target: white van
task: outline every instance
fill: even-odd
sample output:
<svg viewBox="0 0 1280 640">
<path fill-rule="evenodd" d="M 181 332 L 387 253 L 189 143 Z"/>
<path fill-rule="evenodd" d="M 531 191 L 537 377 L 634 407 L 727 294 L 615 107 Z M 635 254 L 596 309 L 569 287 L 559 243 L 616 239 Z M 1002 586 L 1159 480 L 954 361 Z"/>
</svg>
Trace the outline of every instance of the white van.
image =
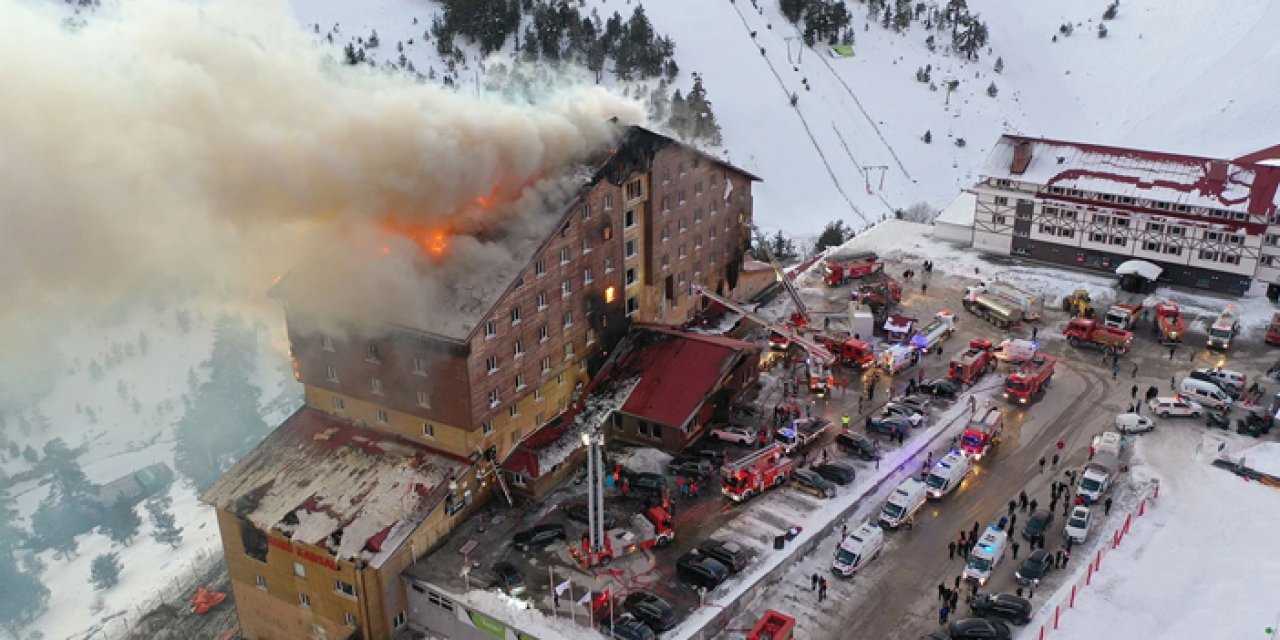
<svg viewBox="0 0 1280 640">
<path fill-rule="evenodd" d="M 1121 434 L 1125 434 L 1146 433 L 1154 430 L 1155 424 L 1150 418 L 1136 413 L 1126 413 L 1117 415 L 1115 422 L 1115 429 Z"/>
<path fill-rule="evenodd" d="M 883 530 L 874 523 L 868 521 L 861 525 L 842 540 L 838 546 L 832 568 L 834 574 L 844 577 L 850 577 L 876 557 L 884 547 L 885 542 Z"/>
<path fill-rule="evenodd" d="M 918 479 L 910 478 L 903 481 L 892 493 L 883 506 L 878 521 L 889 528 L 896 528 L 904 524 L 910 526 L 914 517 L 926 500 L 926 485 Z"/>
<path fill-rule="evenodd" d="M 1238 396 L 1245 391 L 1247 378 L 1245 374 L 1235 371 L 1218 368 L 1199 368 L 1192 371 L 1189 377 L 1195 379 L 1204 380 L 1215 384 L 1233 396 Z"/>
<path fill-rule="evenodd" d="M 927 495 L 934 499 L 940 499 L 960 486 L 964 479 L 972 470 L 972 463 L 969 457 L 958 451 L 952 451 L 935 463 L 924 481 L 927 486 Z"/>
<path fill-rule="evenodd" d="M 1233 402 L 1231 397 L 1215 384 L 1201 380 L 1186 378 L 1181 383 L 1179 389 L 1180 394 L 1210 408 L 1219 409 L 1229 409 Z"/>
<path fill-rule="evenodd" d="M 981 535 L 968 556 L 963 574 L 963 579 L 976 581 L 980 586 L 984 586 L 1004 557 L 1008 543 L 1008 535 L 997 526 L 991 525 Z"/>
</svg>

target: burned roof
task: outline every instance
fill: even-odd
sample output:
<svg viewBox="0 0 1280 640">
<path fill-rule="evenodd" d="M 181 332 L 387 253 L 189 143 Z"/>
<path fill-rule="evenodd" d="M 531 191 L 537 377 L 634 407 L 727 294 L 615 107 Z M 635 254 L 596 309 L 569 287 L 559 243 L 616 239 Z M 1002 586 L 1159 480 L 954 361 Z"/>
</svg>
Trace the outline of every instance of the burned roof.
<svg viewBox="0 0 1280 640">
<path fill-rule="evenodd" d="M 316 410 L 304 407 L 290 417 L 200 497 L 204 502 L 248 520 L 263 531 L 279 531 L 295 541 L 325 547 L 341 560 L 364 560 L 376 566 L 423 521 L 448 490 L 448 482 L 462 473 L 467 464 L 398 437 L 359 427 Z"/>
</svg>

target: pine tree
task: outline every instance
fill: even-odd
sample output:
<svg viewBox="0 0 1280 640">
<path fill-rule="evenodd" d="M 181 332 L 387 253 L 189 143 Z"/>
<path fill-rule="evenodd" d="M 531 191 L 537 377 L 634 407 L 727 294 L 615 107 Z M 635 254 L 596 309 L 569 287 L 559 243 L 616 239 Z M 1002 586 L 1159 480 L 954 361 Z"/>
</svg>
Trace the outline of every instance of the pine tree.
<svg viewBox="0 0 1280 640">
<path fill-rule="evenodd" d="M 183 528 L 176 526 L 175 518 L 168 510 L 170 502 L 166 491 L 163 495 L 147 501 L 146 506 L 150 518 L 153 524 L 152 538 L 157 542 L 176 548 L 181 544 Z"/>
<path fill-rule="evenodd" d="M 694 74 L 694 84 L 685 102 L 690 120 L 691 129 L 689 135 L 690 140 L 702 141 L 717 147 L 721 142 L 721 132 L 712 110 L 712 105 L 707 98 L 701 75 Z"/>
<path fill-rule="evenodd" d="M 994 81 L 987 87 L 987 92 L 988 96 L 992 97 L 996 97 L 998 93 L 998 88 Z"/>
<path fill-rule="evenodd" d="M 846 226 L 842 220 L 836 220 L 827 224 L 819 236 L 815 244 L 815 252 L 820 252 L 829 247 L 842 245 L 852 234 L 852 229 Z"/>
<path fill-rule="evenodd" d="M 691 123 L 688 110 L 688 107 L 680 89 L 676 89 L 672 96 L 670 106 L 670 115 L 667 124 L 668 128 L 678 137 L 687 138 Z"/>
<path fill-rule="evenodd" d="M 1002 73 L 1003 69 L 1004 69 L 1004 65 L 1002 57 L 998 57 L 994 65 L 994 71 L 997 73 Z"/>
<path fill-rule="evenodd" d="M 1119 2 L 1117 0 L 1108 6 L 1104 12 L 1103 16 L 1103 20 L 1111 20 L 1115 19 L 1118 10 L 1118 6 Z"/>
<path fill-rule="evenodd" d="M 912 16 L 911 0 L 896 0 L 894 27 L 897 31 L 902 31 L 909 27 L 911 22 Z"/>
<path fill-rule="evenodd" d="M 1108 35 L 1108 31 L 1106 27 L 1105 24 L 1100 23 L 1098 26 L 1098 38 L 1104 38 Z"/>
<path fill-rule="evenodd" d="M 932 141 L 932 137 L 931 130 L 926 130 L 926 131 L 922 138 L 925 143 L 929 145 Z"/>
<path fill-rule="evenodd" d="M 118 559 L 118 554 L 110 553 L 96 556 L 92 563 L 90 580 L 96 590 L 103 590 L 115 586 L 119 581 L 119 574 L 122 567 Z"/>
<path fill-rule="evenodd" d="M 0 575 L 4 575 L 5 587 L 4 597 L 0 597 L 0 625 L 8 631 L 13 638 L 27 637 L 21 633 L 23 629 L 43 613 L 50 594 L 49 590 L 43 585 L 37 572 L 19 566 L 12 552 L 0 551 Z"/>
<path fill-rule="evenodd" d="M 141 519 L 136 512 L 134 503 L 122 497 L 104 511 L 101 527 L 102 531 L 114 542 L 125 545 L 130 544 L 136 535 L 141 523 Z"/>
</svg>

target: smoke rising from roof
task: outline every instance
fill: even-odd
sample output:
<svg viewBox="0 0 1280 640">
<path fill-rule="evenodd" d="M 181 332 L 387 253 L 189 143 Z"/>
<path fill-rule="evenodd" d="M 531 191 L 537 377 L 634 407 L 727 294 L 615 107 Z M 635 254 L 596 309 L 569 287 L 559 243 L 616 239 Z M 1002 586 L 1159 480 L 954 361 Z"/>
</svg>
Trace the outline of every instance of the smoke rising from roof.
<svg viewBox="0 0 1280 640">
<path fill-rule="evenodd" d="M 465 230 L 480 227 L 469 216 L 523 215 L 561 186 L 565 169 L 579 164 L 614 140 L 611 116 L 630 124 L 644 120 L 638 104 L 593 87 L 564 91 L 532 106 L 465 96 L 364 67 L 347 67 L 297 24 L 286 3 L 225 0 L 201 4 L 140 0 L 101 10 L 71 29 L 59 9 L 15 0 L 0 0 L 0 22 L 10 27 L 0 43 L 0 83 L 7 95 L 0 106 L 0 286 L 6 304 L 0 307 L 0 354 L 10 371 L 17 345 L 39 343 L 37 333 L 72 315 L 89 314 L 163 286 L 227 291 L 257 301 L 275 277 L 320 248 L 332 250 L 368 222 L 389 215 L 402 222 Z M 501 237 L 483 242 L 452 242 L 459 250 L 444 262 L 498 253 Z M 476 212 L 476 198 L 509 204 Z"/>
</svg>

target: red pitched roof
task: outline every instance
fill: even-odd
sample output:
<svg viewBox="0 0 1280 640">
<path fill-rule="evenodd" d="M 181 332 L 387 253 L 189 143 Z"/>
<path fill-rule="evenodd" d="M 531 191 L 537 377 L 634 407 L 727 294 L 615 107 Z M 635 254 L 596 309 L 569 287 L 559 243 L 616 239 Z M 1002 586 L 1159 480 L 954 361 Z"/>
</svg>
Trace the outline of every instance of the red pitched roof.
<svg viewBox="0 0 1280 640">
<path fill-rule="evenodd" d="M 630 354 L 619 366 L 625 371 L 640 373 L 641 380 L 621 410 L 637 417 L 668 425 L 683 425 L 704 402 L 737 355 L 743 351 L 758 350 L 759 346 L 730 338 L 687 333 L 658 325 L 637 325 L 637 330 L 660 334 L 649 344 Z"/>
</svg>

